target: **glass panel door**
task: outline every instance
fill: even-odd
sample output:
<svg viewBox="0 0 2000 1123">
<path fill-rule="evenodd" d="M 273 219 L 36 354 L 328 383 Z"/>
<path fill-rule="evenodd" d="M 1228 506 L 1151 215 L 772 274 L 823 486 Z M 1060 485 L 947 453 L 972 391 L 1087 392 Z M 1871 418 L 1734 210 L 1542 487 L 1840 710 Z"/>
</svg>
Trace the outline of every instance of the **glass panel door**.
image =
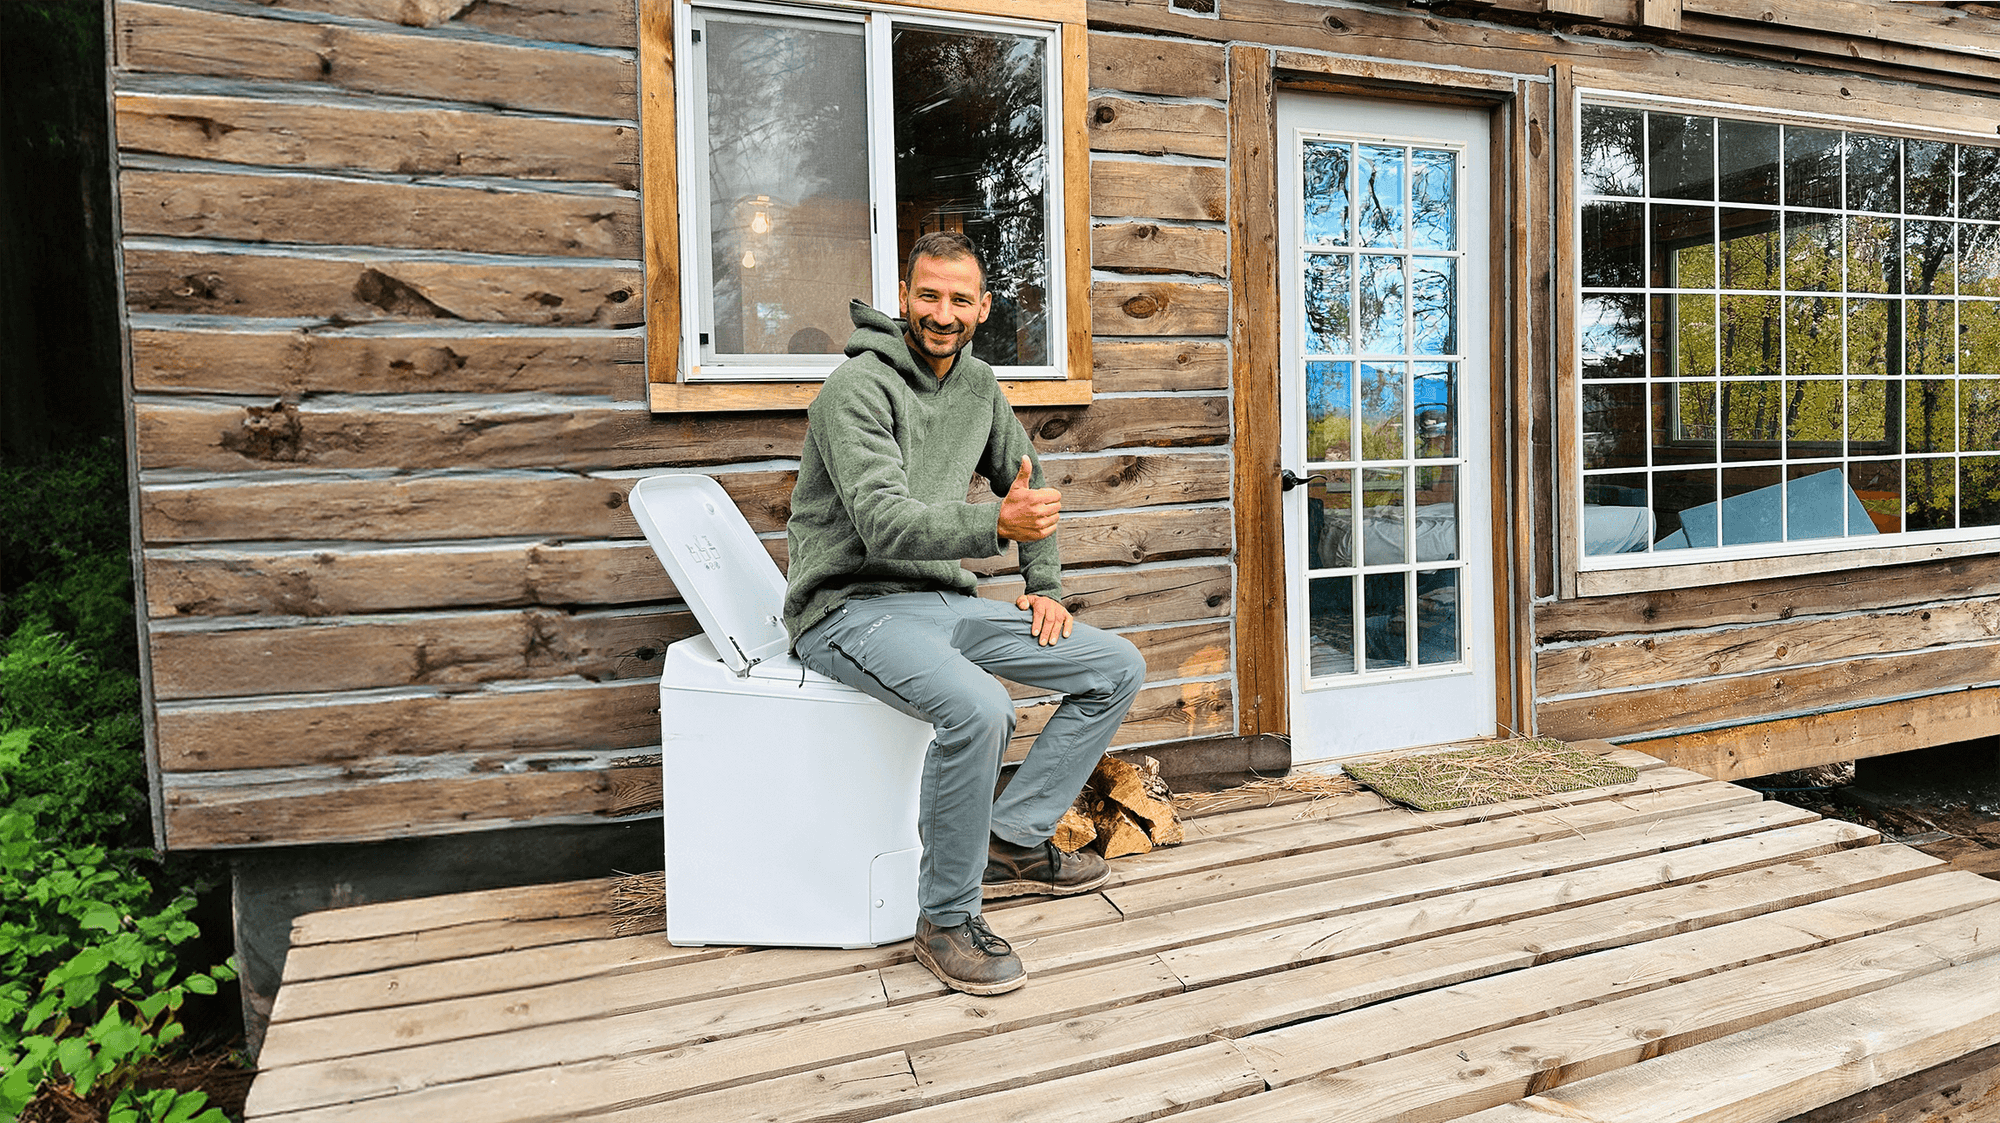
<svg viewBox="0 0 2000 1123">
<path fill-rule="evenodd" d="M 1285 462 L 1306 484 L 1288 494 L 1285 513 L 1295 694 L 1294 751 L 1298 759 L 1334 757 L 1491 734 L 1494 710 L 1492 642 L 1485 275 L 1485 117 L 1477 112 L 1302 95 L 1280 99 L 1282 239 L 1291 254 L 1282 284 L 1285 302 L 1282 386 Z"/>
</svg>

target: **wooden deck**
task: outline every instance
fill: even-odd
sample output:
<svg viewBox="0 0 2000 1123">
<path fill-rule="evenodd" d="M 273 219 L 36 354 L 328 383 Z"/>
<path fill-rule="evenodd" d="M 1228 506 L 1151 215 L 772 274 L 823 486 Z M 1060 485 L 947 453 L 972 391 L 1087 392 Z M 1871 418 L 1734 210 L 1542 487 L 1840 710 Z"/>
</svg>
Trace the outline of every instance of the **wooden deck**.
<svg viewBox="0 0 2000 1123">
<path fill-rule="evenodd" d="M 1625 752 L 1642 769 L 1637 783 L 1460 812 L 1409 814 L 1366 794 L 1221 811 L 1190 820 L 1186 845 L 1114 862 L 1111 885 L 1084 898 L 1024 900 L 988 909 L 994 928 L 1014 941 L 1032 975 L 1026 989 L 989 999 L 946 993 L 904 945 L 868 950 L 674 948 L 658 933 L 612 937 L 608 882 L 597 881 L 357 907 L 300 919 L 246 1115 L 250 1121 L 810 1121 L 1283 1121 L 1474 1120 L 1478 1123 L 1780 1121 L 2000 1044 L 2000 884 L 1839 823 Z"/>
</svg>

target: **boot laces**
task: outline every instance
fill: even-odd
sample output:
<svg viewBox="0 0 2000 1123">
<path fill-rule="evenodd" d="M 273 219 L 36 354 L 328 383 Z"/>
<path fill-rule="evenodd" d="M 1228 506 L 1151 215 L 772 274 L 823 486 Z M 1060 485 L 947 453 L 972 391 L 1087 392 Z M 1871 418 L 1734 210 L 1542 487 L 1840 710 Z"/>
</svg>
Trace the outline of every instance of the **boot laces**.
<svg viewBox="0 0 2000 1123">
<path fill-rule="evenodd" d="M 973 946 L 983 954 L 991 956 L 1003 956 L 1011 953 L 1011 945 L 1003 938 L 992 931 L 982 916 L 972 916 L 967 923 L 967 929 Z"/>
</svg>

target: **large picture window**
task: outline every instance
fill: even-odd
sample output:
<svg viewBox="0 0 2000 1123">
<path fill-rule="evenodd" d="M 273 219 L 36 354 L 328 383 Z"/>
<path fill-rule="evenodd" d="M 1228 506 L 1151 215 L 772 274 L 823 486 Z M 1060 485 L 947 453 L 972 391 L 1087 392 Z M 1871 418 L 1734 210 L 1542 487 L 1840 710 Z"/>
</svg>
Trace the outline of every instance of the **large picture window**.
<svg viewBox="0 0 2000 1123">
<path fill-rule="evenodd" d="M 987 13 L 838 0 L 814 5 L 677 0 L 666 7 L 673 15 L 672 118 L 675 133 L 675 175 L 662 178 L 648 160 L 648 191 L 672 190 L 677 207 L 648 207 L 649 225 L 673 218 L 678 247 L 672 270 L 649 261 L 649 287 L 671 285 L 673 292 L 649 292 L 649 370 L 659 408 L 662 382 L 682 391 L 678 404 L 698 401 L 702 388 L 727 394 L 725 409 L 798 405 L 838 362 L 852 327 L 847 306 L 858 299 L 894 314 L 903 259 L 918 236 L 943 229 L 968 235 L 986 263 L 994 308 L 971 346 L 1011 386 L 1077 377 L 1073 330 L 1087 315 L 1087 266 L 1072 209 L 1088 207 L 1073 172 L 1087 168 L 1087 153 L 1072 135 L 1064 87 L 1081 63 L 1081 4 L 1074 29 L 1061 20 L 1037 20 L 1061 5 L 967 3 Z M 1028 18 L 995 18 L 995 10 Z"/>
<path fill-rule="evenodd" d="M 1583 105 L 1578 153 L 1580 426 L 1583 567 L 1598 568 L 2000 536 L 2000 150 L 1982 145 L 1612 104 Z"/>
</svg>

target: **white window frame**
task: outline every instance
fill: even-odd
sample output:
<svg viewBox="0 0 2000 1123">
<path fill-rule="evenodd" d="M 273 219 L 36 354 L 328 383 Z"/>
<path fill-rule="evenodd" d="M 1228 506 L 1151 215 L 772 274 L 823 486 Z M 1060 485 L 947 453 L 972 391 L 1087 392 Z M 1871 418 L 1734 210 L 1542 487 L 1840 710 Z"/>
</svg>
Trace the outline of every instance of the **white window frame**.
<svg viewBox="0 0 2000 1123">
<path fill-rule="evenodd" d="M 2000 526 L 1899 532 L 1887 535 L 1762 543 L 1623 555 L 1586 555 L 1583 537 L 1583 494 L 1587 481 L 1582 460 L 1583 406 L 1580 335 L 1570 331 L 1564 378 L 1570 388 L 1561 417 L 1572 438 L 1559 444 L 1558 456 L 1573 458 L 1558 471 L 1570 481 L 1561 495 L 1571 579 L 1577 596 L 1610 595 L 1995 553 L 2000 550 Z M 1571 91 L 1570 120 L 1580 122 L 1584 104 L 1694 115 L 1991 147 L 1995 138 L 1985 133 L 1877 119 L 1775 109 L 1724 101 L 1654 95 L 1625 90 L 1577 86 Z M 1573 129 L 1567 149 L 1570 223 L 1567 307 L 1580 310 L 1583 292 L 1582 249 L 1581 129 Z"/>
</svg>

